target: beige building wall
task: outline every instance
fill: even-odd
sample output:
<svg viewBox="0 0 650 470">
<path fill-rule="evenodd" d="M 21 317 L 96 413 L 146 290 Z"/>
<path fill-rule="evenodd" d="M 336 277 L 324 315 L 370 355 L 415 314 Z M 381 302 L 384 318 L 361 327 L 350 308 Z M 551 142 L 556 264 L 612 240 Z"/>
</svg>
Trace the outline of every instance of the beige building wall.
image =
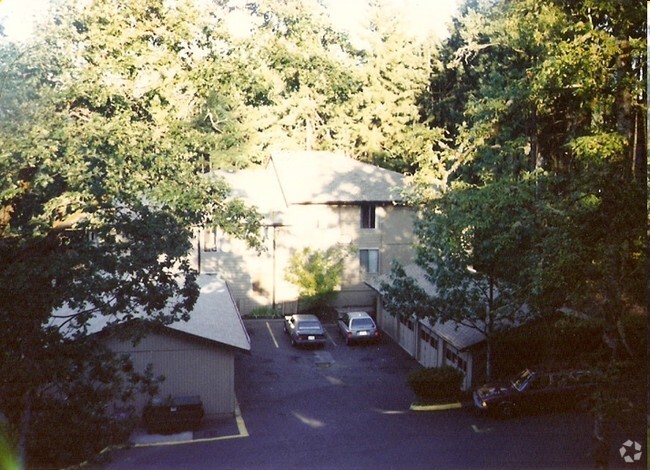
<svg viewBox="0 0 650 470">
<path fill-rule="evenodd" d="M 206 415 L 217 416 L 233 415 L 235 411 L 234 376 L 234 353 L 206 340 L 191 340 L 171 331 L 169 334 L 150 333 L 134 346 L 131 341 L 124 342 L 114 337 L 109 337 L 104 341 L 114 352 L 127 354 L 131 357 L 136 371 L 143 372 L 148 364 L 153 364 L 154 378 L 164 374 L 165 378 L 159 389 L 159 397 L 164 398 L 170 395 L 174 396 L 185 395 L 200 395 Z M 137 412 L 141 413 L 149 397 L 141 394 L 136 401 Z"/>
<path fill-rule="evenodd" d="M 295 312 L 298 289 L 283 278 L 292 255 L 306 247 L 323 250 L 335 245 L 350 247 L 350 254 L 347 259 L 341 289 L 336 302 L 337 307 L 363 308 L 374 311 L 374 294 L 363 282 L 370 276 L 376 276 L 390 272 L 392 261 L 396 260 L 405 265 L 414 261 L 413 211 L 409 207 L 389 205 L 377 205 L 376 210 L 377 223 L 374 229 L 360 229 L 361 206 L 353 204 L 341 205 L 309 204 L 289 206 L 275 226 L 264 227 L 265 235 L 264 250 L 259 253 L 245 246 L 243 242 L 229 239 L 219 234 L 197 233 L 196 248 L 201 247 L 200 252 L 193 254 L 202 273 L 219 273 L 227 282 L 237 305 L 242 315 L 248 315 L 255 307 L 272 306 L 274 296 L 277 307 L 284 308 L 287 313 Z M 379 250 L 379 272 L 369 275 L 360 266 L 359 249 Z"/>
</svg>

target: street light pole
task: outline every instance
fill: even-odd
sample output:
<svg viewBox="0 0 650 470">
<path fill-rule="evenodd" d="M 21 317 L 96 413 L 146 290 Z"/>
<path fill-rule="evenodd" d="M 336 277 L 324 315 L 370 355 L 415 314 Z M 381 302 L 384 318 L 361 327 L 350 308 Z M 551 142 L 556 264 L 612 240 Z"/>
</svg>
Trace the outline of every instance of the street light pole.
<svg viewBox="0 0 650 470">
<path fill-rule="evenodd" d="M 273 315 L 275 315 L 276 303 L 276 229 L 279 224 L 275 223 L 271 226 L 273 227 L 272 250 L 272 309 Z"/>
</svg>

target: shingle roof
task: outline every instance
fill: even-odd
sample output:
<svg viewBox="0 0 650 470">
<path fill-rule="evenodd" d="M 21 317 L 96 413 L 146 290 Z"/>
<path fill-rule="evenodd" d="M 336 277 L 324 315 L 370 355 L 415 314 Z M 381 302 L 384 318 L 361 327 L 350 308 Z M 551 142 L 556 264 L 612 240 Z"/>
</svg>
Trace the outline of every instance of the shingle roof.
<svg viewBox="0 0 650 470">
<path fill-rule="evenodd" d="M 421 320 L 439 336 L 443 338 L 457 349 L 463 350 L 485 341 L 485 336 L 476 329 L 451 320 L 444 322 L 436 321 L 433 325 L 429 318 Z M 419 266 L 415 264 L 411 264 L 404 267 L 405 273 L 410 277 L 415 280 L 419 287 L 423 289 L 429 296 L 435 296 L 437 292 L 436 286 L 427 279 L 426 272 Z M 381 283 L 390 283 L 390 278 L 387 274 L 372 280 L 366 281 L 366 284 L 381 294 Z"/>
<path fill-rule="evenodd" d="M 275 174 L 268 168 L 257 168 L 255 169 L 247 169 L 234 172 L 215 172 L 215 175 L 223 177 L 231 187 L 233 197 L 243 198 L 247 203 L 255 206 L 264 214 L 286 209 L 286 204 L 282 191 Z"/>
<path fill-rule="evenodd" d="M 201 291 L 188 322 L 177 322 L 168 326 L 169 328 L 187 333 L 246 351 L 251 349 L 250 339 L 243 324 L 241 317 L 225 281 L 216 276 L 206 275 L 198 275 L 198 281 Z"/>
<path fill-rule="evenodd" d="M 204 275 L 199 275 L 197 281 L 200 288 L 200 294 L 187 322 L 179 321 L 165 327 L 224 345 L 245 351 L 250 351 L 251 347 L 250 339 L 242 321 L 241 317 L 227 286 L 225 282 L 216 276 Z M 104 316 L 95 316 L 88 322 L 88 334 L 100 333 L 112 319 Z M 63 315 L 67 313 L 65 308 L 57 311 L 56 315 Z"/>
<path fill-rule="evenodd" d="M 405 185 L 405 178 L 402 174 L 359 161 L 339 153 L 327 152 L 303 151 L 305 152 L 279 152 L 272 155 L 268 166 L 274 170 L 287 204 L 314 204 L 368 202 L 395 202 L 403 200 L 401 194 Z"/>
</svg>

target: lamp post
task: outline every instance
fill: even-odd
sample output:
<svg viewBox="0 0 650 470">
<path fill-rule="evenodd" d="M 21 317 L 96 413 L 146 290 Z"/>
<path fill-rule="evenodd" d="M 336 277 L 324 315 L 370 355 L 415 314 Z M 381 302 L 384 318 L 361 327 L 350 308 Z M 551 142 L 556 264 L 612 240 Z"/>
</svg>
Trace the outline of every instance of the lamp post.
<svg viewBox="0 0 650 470">
<path fill-rule="evenodd" d="M 281 225 L 275 223 L 272 225 L 273 229 L 272 250 L 272 309 L 273 315 L 275 315 L 276 303 L 276 228 Z"/>
<path fill-rule="evenodd" d="M 273 229 L 272 238 L 272 309 L 275 313 L 276 305 L 276 258 L 277 244 L 276 231 L 278 227 L 282 227 L 285 225 L 279 220 L 272 220 L 263 224 L 264 227 Z"/>
</svg>

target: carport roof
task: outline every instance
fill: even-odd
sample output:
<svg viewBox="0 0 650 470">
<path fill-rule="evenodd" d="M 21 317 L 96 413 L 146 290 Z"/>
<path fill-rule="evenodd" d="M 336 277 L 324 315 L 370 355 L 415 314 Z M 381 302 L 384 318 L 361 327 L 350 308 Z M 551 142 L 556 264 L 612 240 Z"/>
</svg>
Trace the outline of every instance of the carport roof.
<svg viewBox="0 0 650 470">
<path fill-rule="evenodd" d="M 437 321 L 433 326 L 428 318 L 427 318 L 422 320 L 436 334 L 444 339 L 459 350 L 464 350 L 485 341 L 485 336 L 476 329 L 451 320 L 444 322 Z M 436 286 L 428 280 L 426 273 L 421 267 L 415 264 L 411 264 L 404 267 L 405 274 L 410 277 L 430 296 L 435 296 L 437 292 Z M 381 284 L 386 283 L 390 284 L 390 278 L 387 274 L 372 280 L 366 281 L 366 284 L 376 291 L 381 295 Z"/>
<path fill-rule="evenodd" d="M 164 326 L 169 329 L 212 341 L 219 344 L 245 351 L 250 351 L 251 347 L 250 339 L 244 325 L 238 310 L 225 281 L 216 276 L 208 275 L 199 275 L 197 279 L 200 289 L 200 294 L 191 313 L 188 322 L 180 321 Z M 100 333 L 114 318 L 103 316 L 95 316 L 88 323 L 88 334 Z M 64 308 L 57 310 L 56 315 L 66 315 L 68 309 Z"/>
</svg>

